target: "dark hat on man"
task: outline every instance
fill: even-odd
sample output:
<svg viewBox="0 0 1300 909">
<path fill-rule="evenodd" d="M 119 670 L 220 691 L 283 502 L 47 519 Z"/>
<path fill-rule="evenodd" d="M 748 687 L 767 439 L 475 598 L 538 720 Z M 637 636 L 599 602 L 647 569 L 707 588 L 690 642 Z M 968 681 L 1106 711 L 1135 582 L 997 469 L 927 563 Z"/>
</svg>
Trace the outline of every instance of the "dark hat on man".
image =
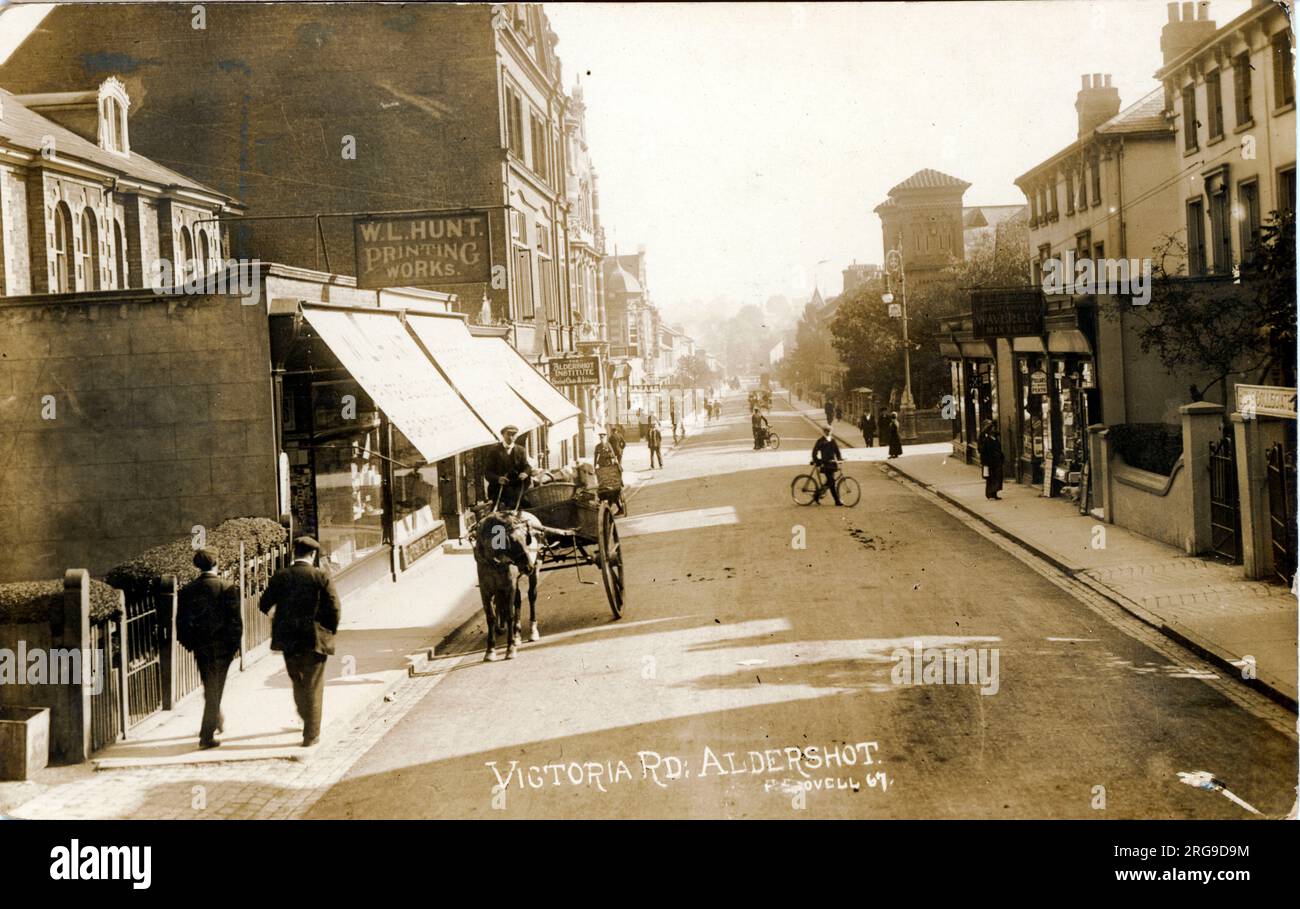
<svg viewBox="0 0 1300 909">
<path fill-rule="evenodd" d="M 308 535 L 296 537 L 294 541 L 294 546 L 296 550 L 308 551 L 319 551 L 320 545 L 316 539 Z"/>
<path fill-rule="evenodd" d="M 216 554 L 212 549 L 204 547 L 196 550 L 193 557 L 193 565 L 201 571 L 208 571 L 214 568 L 217 563 L 217 558 Z"/>
</svg>

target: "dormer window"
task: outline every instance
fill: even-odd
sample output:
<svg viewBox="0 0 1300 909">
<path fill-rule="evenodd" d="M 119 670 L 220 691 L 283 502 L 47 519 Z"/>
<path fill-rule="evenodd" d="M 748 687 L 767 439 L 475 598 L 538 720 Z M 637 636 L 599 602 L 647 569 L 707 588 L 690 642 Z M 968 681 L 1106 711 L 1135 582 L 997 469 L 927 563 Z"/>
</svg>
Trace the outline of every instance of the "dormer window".
<svg viewBox="0 0 1300 909">
<path fill-rule="evenodd" d="M 120 154 L 129 154 L 128 113 L 130 102 L 123 84 L 118 79 L 111 77 L 100 85 L 98 102 L 99 116 L 99 145 L 105 149 Z"/>
</svg>

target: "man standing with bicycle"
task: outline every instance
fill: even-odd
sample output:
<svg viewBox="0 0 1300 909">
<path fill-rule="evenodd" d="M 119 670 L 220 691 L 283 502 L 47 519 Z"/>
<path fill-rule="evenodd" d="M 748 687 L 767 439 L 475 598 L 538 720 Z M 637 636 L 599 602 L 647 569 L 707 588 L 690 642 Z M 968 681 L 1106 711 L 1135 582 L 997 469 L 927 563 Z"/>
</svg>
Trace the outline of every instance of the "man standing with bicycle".
<svg viewBox="0 0 1300 909">
<path fill-rule="evenodd" d="M 769 427 L 769 423 L 757 406 L 754 406 L 751 418 L 751 426 L 754 442 L 754 450 L 760 450 L 765 446 L 767 438 L 767 431 Z"/>
<path fill-rule="evenodd" d="M 825 425 L 823 437 L 818 439 L 812 450 L 812 464 L 820 470 L 826 485 L 815 495 L 814 502 L 819 505 L 821 497 L 828 488 L 831 493 L 836 506 L 842 506 L 836 480 L 838 464 L 842 456 L 834 437 L 831 425 Z"/>
</svg>

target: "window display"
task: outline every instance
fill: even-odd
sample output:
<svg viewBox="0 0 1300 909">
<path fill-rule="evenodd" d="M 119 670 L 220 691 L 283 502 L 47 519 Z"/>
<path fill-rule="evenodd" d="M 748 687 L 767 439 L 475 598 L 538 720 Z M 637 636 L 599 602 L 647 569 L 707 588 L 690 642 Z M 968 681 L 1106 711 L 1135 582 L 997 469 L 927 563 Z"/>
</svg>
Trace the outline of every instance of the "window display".
<svg viewBox="0 0 1300 909">
<path fill-rule="evenodd" d="M 313 455 L 316 491 L 317 537 L 321 545 L 321 560 L 335 570 L 341 570 L 381 548 L 384 544 L 382 459 L 379 455 L 379 415 L 373 404 L 358 384 L 350 380 L 312 384 L 313 421 Z"/>
</svg>

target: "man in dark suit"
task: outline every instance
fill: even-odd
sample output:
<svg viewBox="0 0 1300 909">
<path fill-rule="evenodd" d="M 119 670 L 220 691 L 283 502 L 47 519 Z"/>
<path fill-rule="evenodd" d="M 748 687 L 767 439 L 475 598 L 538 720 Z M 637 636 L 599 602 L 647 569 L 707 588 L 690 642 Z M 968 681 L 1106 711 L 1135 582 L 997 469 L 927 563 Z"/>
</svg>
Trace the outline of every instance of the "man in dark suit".
<svg viewBox="0 0 1300 909">
<path fill-rule="evenodd" d="M 194 654 L 204 691 L 204 709 L 200 732 L 200 749 L 216 748 L 220 743 L 214 736 L 224 728 L 221 702 L 229 668 L 234 657 L 239 651 L 243 630 L 238 586 L 220 577 L 215 553 L 202 547 L 195 552 L 192 563 L 202 573 L 179 590 L 176 623 L 177 642 Z"/>
<path fill-rule="evenodd" d="M 824 478 L 825 488 L 817 494 L 814 501 L 819 504 L 822 496 L 828 487 L 836 506 L 842 505 L 836 484 L 838 464 L 841 459 L 841 452 L 833 436 L 832 426 L 828 425 L 823 428 L 823 436 L 817 440 L 812 450 L 812 464 L 819 468 Z"/>
<path fill-rule="evenodd" d="M 659 468 L 663 467 L 661 448 L 662 440 L 662 434 L 656 419 L 650 425 L 647 434 L 647 442 L 649 451 L 650 463 L 650 469 L 654 469 L 657 458 Z"/>
<path fill-rule="evenodd" d="M 287 673 L 292 683 L 297 710 L 304 723 L 303 747 L 310 747 L 318 743 L 323 705 L 324 672 L 328 656 L 334 654 L 334 638 L 339 626 L 341 609 L 338 594 L 326 573 L 314 565 L 320 546 L 312 537 L 304 536 L 293 541 L 294 558 L 291 565 L 278 571 L 271 579 L 262 595 L 259 607 L 264 614 L 273 609 L 271 650 L 283 652 Z"/>
<path fill-rule="evenodd" d="M 501 430 L 502 443 L 489 449 L 485 459 L 485 474 L 488 484 L 488 499 L 494 503 L 500 502 L 499 506 L 503 511 L 517 508 L 532 468 L 523 447 L 515 444 L 518 428 L 510 424 Z"/>
</svg>

